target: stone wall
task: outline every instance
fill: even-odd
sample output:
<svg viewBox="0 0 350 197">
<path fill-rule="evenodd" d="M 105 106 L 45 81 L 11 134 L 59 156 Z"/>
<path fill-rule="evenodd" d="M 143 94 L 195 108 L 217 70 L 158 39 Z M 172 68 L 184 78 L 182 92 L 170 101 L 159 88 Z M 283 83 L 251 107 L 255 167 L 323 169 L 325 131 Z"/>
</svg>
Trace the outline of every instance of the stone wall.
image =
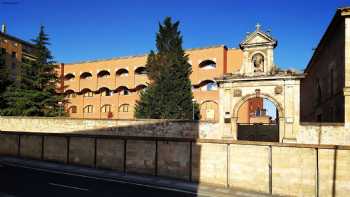
<svg viewBox="0 0 350 197">
<path fill-rule="evenodd" d="M 300 130 L 297 136 L 297 143 L 306 144 L 323 144 L 344 145 L 350 145 L 350 128 L 349 128 L 343 125 L 345 124 L 339 123 L 301 123 L 300 128 Z"/>
<path fill-rule="evenodd" d="M 222 136 L 219 127 L 219 123 L 203 121 L 199 122 L 172 120 L 109 120 L 87 119 L 58 118 L 38 117 L 8 117 L 0 116 L 0 131 L 38 132 L 57 133 L 71 133 L 94 134 L 100 134 L 126 136 L 176 137 L 187 138 L 200 138 L 221 139 Z"/>
<path fill-rule="evenodd" d="M 197 140 L 185 138 L 163 138 L 131 137 L 96 135 L 37 133 L 22 132 L 0 132 L 0 155 L 16 156 L 81 165 L 106 169 L 111 169 L 126 173 L 136 173 L 173 178 L 233 188 L 238 188 L 270 194 L 284 196 L 346 196 L 350 191 L 350 146 L 286 144 L 257 142 L 218 140 L 201 139 Z"/>
</svg>

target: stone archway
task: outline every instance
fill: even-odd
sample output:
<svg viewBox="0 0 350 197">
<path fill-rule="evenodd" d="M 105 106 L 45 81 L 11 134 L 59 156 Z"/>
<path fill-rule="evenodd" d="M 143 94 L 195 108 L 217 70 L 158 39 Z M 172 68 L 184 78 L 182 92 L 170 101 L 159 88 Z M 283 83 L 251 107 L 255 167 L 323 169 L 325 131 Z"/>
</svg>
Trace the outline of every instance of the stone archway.
<svg viewBox="0 0 350 197">
<path fill-rule="evenodd" d="M 282 142 L 282 141 L 284 134 L 284 121 L 285 113 L 279 101 L 275 98 L 265 93 L 260 93 L 258 94 L 249 94 L 243 97 L 238 101 L 234 104 L 233 110 L 232 113 L 231 121 L 232 135 L 233 133 L 235 139 L 238 139 L 238 132 L 239 126 L 240 126 L 238 122 L 239 118 L 239 111 L 242 105 L 252 99 L 257 98 L 265 99 L 271 102 L 275 107 L 278 114 L 278 121 L 277 119 L 276 124 L 274 127 L 277 131 L 276 141 Z M 263 128 L 264 126 L 258 126 L 259 128 Z M 269 127 L 265 125 L 265 129 Z"/>
</svg>

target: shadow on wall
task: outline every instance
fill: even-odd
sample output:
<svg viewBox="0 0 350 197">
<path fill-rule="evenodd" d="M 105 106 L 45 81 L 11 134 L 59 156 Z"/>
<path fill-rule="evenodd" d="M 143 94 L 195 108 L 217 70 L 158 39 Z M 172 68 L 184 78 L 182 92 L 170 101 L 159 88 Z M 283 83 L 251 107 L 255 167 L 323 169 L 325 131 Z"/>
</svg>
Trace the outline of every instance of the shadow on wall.
<svg viewBox="0 0 350 197">
<path fill-rule="evenodd" d="M 195 141 L 199 135 L 199 123 L 184 121 L 183 124 L 178 124 L 178 121 L 173 122 L 169 121 L 161 121 L 153 124 L 121 125 L 103 129 L 95 129 L 75 131 L 67 133 L 7 132 L 0 132 L 0 155 L 14 156 L 63 163 L 73 165 L 81 165 L 95 168 L 115 170 L 127 174 L 138 174 L 170 178 L 193 182 L 199 182 L 200 172 L 201 145 Z"/>
<path fill-rule="evenodd" d="M 174 126 L 171 121 L 167 123 L 158 123 L 134 126 L 130 125 L 125 126 L 119 125 L 117 130 L 124 134 L 131 134 L 127 131 L 138 131 L 142 129 L 149 130 L 150 136 L 138 136 L 98 134 L 93 130 L 62 133 L 0 132 L 0 155 L 6 155 L 58 162 L 74 165 L 82 165 L 96 168 L 109 169 L 129 174 L 139 174 L 177 179 L 196 183 L 199 191 L 198 183 L 203 183 L 247 191 L 254 191 L 260 194 L 270 194 L 282 196 L 297 196 L 301 195 L 316 196 L 321 193 L 327 196 L 346 196 L 350 191 L 349 180 L 350 182 L 349 162 L 350 146 L 313 145 L 293 144 L 283 144 L 267 142 L 258 142 L 223 140 L 204 139 L 177 137 L 160 136 L 162 131 L 169 129 Z M 199 133 L 198 123 L 191 123 L 192 133 Z M 157 137 L 151 136 L 157 134 Z"/>
</svg>

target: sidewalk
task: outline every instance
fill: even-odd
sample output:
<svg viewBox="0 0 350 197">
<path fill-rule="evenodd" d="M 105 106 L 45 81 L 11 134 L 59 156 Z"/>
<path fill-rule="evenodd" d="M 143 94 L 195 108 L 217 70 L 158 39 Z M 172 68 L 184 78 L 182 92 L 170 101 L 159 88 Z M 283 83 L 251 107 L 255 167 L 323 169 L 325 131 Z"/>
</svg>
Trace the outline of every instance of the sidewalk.
<svg viewBox="0 0 350 197">
<path fill-rule="evenodd" d="M 26 168 L 29 168 L 41 171 L 47 171 L 53 173 L 58 173 L 95 179 L 105 180 L 109 181 L 120 182 L 161 189 L 170 190 L 180 191 L 186 193 L 197 194 L 198 196 L 215 197 L 226 197 L 230 196 L 245 197 L 263 197 L 270 196 L 272 195 L 236 189 L 231 189 L 220 187 L 216 187 L 208 185 L 202 184 L 192 183 L 184 181 L 177 180 L 160 177 L 149 176 L 130 174 L 126 174 L 109 170 L 104 170 L 98 169 L 79 166 L 68 165 L 50 162 L 33 160 L 28 159 L 24 159 L 13 157 L 4 157 L 0 156 L 0 165 L 3 164 Z M 0 197 L 2 196 L 0 192 Z"/>
</svg>

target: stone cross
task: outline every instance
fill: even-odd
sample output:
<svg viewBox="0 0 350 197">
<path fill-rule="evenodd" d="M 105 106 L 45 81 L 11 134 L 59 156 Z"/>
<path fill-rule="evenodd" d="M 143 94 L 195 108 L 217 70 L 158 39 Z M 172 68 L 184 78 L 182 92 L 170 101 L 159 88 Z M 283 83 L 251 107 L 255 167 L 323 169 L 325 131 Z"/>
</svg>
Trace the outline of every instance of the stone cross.
<svg viewBox="0 0 350 197">
<path fill-rule="evenodd" d="M 257 31 L 260 30 L 261 26 L 258 22 L 256 25 L 256 29 Z"/>
</svg>

